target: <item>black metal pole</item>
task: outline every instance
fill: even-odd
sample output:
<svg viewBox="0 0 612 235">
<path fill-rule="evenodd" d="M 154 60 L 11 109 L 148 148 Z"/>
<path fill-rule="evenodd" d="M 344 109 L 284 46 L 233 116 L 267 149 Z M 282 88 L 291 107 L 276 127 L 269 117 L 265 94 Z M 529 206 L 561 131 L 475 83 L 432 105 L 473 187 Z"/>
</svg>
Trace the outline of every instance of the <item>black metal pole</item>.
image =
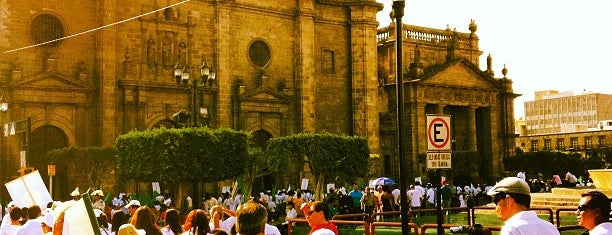
<svg viewBox="0 0 612 235">
<path fill-rule="evenodd" d="M 396 64 L 396 95 L 397 117 L 397 133 L 398 155 L 400 174 L 400 207 L 402 226 L 402 234 L 408 234 L 410 229 L 408 226 L 409 219 L 407 214 L 408 212 L 408 199 L 406 189 L 406 172 L 404 164 L 404 157 L 405 157 L 403 145 L 404 145 L 404 140 L 403 131 L 405 128 L 403 121 L 404 116 L 403 114 L 404 110 L 403 87 L 402 44 L 403 35 L 402 30 L 402 19 L 404 12 L 405 1 L 401 0 L 393 0 L 393 13 L 395 17 L 395 26 L 396 30 L 395 34 Z"/>
<path fill-rule="evenodd" d="M 438 225 L 437 230 L 437 234 L 442 235 L 440 234 L 444 234 L 444 229 L 442 225 L 443 223 L 443 216 L 441 206 L 442 208 L 441 191 L 442 186 L 441 175 L 441 170 L 437 168 L 436 173 L 437 177 L 436 181 L 436 191 L 435 198 L 437 206 L 436 205 L 437 225 Z"/>
<path fill-rule="evenodd" d="M 192 104 L 193 108 L 192 115 L 193 124 L 192 125 L 193 127 L 197 127 L 198 125 L 198 117 L 199 113 L 197 109 L 197 94 L 198 90 L 197 83 L 197 79 L 194 78 L 193 80 L 192 93 Z"/>
</svg>

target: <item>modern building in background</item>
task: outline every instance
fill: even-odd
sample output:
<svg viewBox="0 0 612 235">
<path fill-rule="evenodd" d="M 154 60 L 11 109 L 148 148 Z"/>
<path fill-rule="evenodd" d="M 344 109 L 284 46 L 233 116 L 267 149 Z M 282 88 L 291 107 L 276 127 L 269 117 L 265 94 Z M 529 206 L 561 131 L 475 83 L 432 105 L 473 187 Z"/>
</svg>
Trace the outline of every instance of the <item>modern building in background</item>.
<svg viewBox="0 0 612 235">
<path fill-rule="evenodd" d="M 525 120 L 517 121 L 517 132 L 520 136 L 516 142 L 516 147 L 524 152 L 553 151 L 570 151 L 577 152 L 586 157 L 590 151 L 598 149 L 608 149 L 612 147 L 612 95 L 592 92 L 586 92 L 576 95 L 572 92 L 559 92 L 554 90 L 536 91 L 534 101 L 525 102 Z"/>
<path fill-rule="evenodd" d="M 393 27 L 379 27 L 375 14 L 383 7 L 374 0 L 264 1 L 247 0 L 241 1 L 210 0 L 174 1 L 60 0 L 40 1 L 0 2 L 0 52 L 0 93 L 10 106 L 2 113 L 3 123 L 29 119 L 27 165 L 39 170 L 46 182 L 48 150 L 72 146 L 113 146 L 117 136 L 133 131 L 158 127 L 207 126 L 213 128 L 230 128 L 252 132 L 256 143 L 264 144 L 270 138 L 306 132 L 364 136 L 368 140 L 370 152 L 384 157 L 373 161 L 374 173 L 398 177 L 394 114 L 395 110 Z M 404 35 L 404 85 L 412 94 L 404 99 L 411 114 L 406 116 L 412 130 L 409 166 L 412 177 L 423 175 L 425 170 L 417 155 L 426 151 L 425 130 L 426 113 L 452 115 L 454 149 L 478 151 L 484 157 L 483 178 L 492 179 L 500 175 L 503 169 L 501 158 L 512 154 L 514 122 L 512 81 L 505 74 L 495 78 L 490 59 L 484 71 L 479 68 L 479 51 L 476 24 L 471 22 L 468 33 L 406 25 Z M 23 147 L 15 136 L 3 138 L 2 182 L 14 179 L 20 166 L 20 152 Z M 53 196 L 65 196 L 77 186 L 86 187 L 82 180 L 71 177 L 65 166 L 57 162 Z M 299 182 L 300 175 L 270 175 L 262 182 L 284 187 L 289 182 Z"/>
<path fill-rule="evenodd" d="M 524 103 L 525 113 L 525 135 L 550 134 L 586 131 L 590 128 L 597 128 L 600 121 L 612 119 L 612 95 L 599 93 L 586 92 L 576 95 L 571 92 L 560 92 L 553 90 L 535 92 L 535 101 L 528 101 Z"/>
<path fill-rule="evenodd" d="M 561 133 L 541 134 L 521 136 L 517 138 L 516 147 L 523 152 L 557 151 L 567 152 L 566 151 L 579 153 L 584 157 L 588 156 L 590 151 L 608 149 L 612 148 L 612 128 L 600 129 L 584 131 L 567 132 Z"/>
</svg>

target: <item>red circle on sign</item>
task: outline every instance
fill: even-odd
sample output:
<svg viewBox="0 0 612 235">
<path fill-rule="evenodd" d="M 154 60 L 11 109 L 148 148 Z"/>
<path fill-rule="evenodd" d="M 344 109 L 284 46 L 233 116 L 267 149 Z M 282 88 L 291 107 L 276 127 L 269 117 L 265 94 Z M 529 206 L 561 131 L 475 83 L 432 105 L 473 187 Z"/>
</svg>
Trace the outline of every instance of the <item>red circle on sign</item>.
<svg viewBox="0 0 612 235">
<path fill-rule="evenodd" d="M 449 140 L 450 134 L 449 126 L 447 122 L 442 118 L 437 117 L 439 118 L 434 118 L 430 123 L 429 127 L 428 128 L 428 137 L 429 141 L 434 147 L 439 149 L 445 147 L 447 144 Z M 445 139 L 443 143 L 439 144 L 435 144 L 437 143 L 433 141 L 431 133 L 431 129 L 434 123 L 438 122 L 436 121 L 439 121 L 443 123 L 445 128 L 446 128 L 446 132 L 447 134 Z"/>
</svg>

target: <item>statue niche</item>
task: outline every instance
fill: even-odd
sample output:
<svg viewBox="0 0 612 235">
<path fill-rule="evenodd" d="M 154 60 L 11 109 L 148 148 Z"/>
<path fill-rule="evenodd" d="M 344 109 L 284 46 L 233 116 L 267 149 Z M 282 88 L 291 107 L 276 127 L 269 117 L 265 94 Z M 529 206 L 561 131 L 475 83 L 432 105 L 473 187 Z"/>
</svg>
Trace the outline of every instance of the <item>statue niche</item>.
<svg viewBox="0 0 612 235">
<path fill-rule="evenodd" d="M 147 65 L 150 67 L 154 67 L 156 62 L 156 44 L 154 40 L 152 39 L 148 39 L 147 42 L 147 56 L 146 54 Z"/>
<path fill-rule="evenodd" d="M 162 39 L 161 51 L 161 55 L 162 63 L 164 66 L 173 66 L 172 55 L 173 54 L 172 51 L 173 50 L 172 45 L 172 40 L 167 36 Z"/>
</svg>

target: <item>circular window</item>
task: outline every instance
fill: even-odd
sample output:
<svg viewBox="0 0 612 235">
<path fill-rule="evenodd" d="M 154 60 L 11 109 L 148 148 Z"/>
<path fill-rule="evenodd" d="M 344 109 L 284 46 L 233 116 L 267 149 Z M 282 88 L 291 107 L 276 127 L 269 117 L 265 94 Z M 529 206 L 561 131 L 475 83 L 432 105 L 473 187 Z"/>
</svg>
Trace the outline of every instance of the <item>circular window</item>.
<svg viewBox="0 0 612 235">
<path fill-rule="evenodd" d="M 267 66 L 270 61 L 270 51 L 269 47 L 267 43 L 261 40 L 257 40 L 257 41 L 252 42 L 249 48 L 249 57 L 252 63 L 258 66 L 263 68 Z"/>
<path fill-rule="evenodd" d="M 64 37 L 64 28 L 60 20 L 56 17 L 52 15 L 47 14 L 43 14 L 36 17 L 33 21 L 30 29 L 30 33 L 31 37 L 36 44 L 44 43 L 50 41 Z M 57 47 L 60 45 L 61 41 L 56 41 L 42 45 L 42 46 L 48 48 Z"/>
</svg>

